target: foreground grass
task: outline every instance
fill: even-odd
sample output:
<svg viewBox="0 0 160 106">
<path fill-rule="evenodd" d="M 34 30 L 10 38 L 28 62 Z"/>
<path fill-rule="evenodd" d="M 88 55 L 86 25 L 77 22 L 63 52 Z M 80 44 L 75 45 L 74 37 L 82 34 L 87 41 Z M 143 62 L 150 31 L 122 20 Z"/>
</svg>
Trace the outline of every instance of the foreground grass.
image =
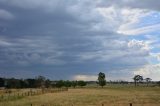
<svg viewBox="0 0 160 106">
<path fill-rule="evenodd" d="M 158 87 L 117 87 L 113 86 L 115 87 L 98 88 L 83 88 L 73 89 L 69 89 L 69 91 L 57 93 L 51 93 L 40 95 L 35 96 L 31 96 L 27 97 L 12 101 L 5 101 L 0 103 L 0 106 L 31 106 L 32 103 L 33 105 L 34 106 L 42 106 L 40 105 L 49 106 L 101 106 L 102 102 L 105 106 L 130 106 L 127 104 L 132 103 L 135 105 L 133 106 L 159 106 L 160 102 L 160 88 Z"/>
</svg>

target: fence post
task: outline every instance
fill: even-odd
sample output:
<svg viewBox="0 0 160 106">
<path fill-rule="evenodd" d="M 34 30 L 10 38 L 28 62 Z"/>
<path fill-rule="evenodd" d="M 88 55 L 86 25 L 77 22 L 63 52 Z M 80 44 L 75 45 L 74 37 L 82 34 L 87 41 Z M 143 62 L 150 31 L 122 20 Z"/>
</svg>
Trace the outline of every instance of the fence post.
<svg viewBox="0 0 160 106">
<path fill-rule="evenodd" d="M 103 102 L 102 105 L 103 106 L 104 106 Z"/>
<path fill-rule="evenodd" d="M 2 94 L 1 96 L 2 100 L 4 96 Z"/>
<path fill-rule="evenodd" d="M 30 105 L 32 106 L 32 104 Z"/>
<path fill-rule="evenodd" d="M 132 103 L 130 103 L 130 106 L 132 106 Z"/>
</svg>

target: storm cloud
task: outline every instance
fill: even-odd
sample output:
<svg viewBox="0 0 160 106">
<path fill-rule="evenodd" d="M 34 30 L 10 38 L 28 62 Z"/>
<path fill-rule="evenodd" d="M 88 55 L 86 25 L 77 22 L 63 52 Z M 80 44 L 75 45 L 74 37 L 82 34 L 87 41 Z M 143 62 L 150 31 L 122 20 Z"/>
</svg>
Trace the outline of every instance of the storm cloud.
<svg viewBox="0 0 160 106">
<path fill-rule="evenodd" d="M 74 79 L 78 76 L 91 76 L 91 81 L 98 72 L 102 71 L 106 73 L 110 79 L 130 79 L 134 75 L 135 71 L 150 64 L 151 52 L 151 48 L 147 40 L 134 38 L 134 35 L 143 34 L 140 32 L 135 34 L 135 24 L 139 23 L 141 18 L 145 17 L 153 11 L 159 11 L 159 2 L 154 0 L 143 0 L 140 2 L 136 0 L 119 0 L 121 1 L 113 0 L 94 0 L 96 1 L 88 0 L 81 1 L 79 0 L 29 0 L 0 0 L 0 75 L 3 77 L 21 77 L 19 78 L 33 77 L 39 75 L 43 75 L 52 79 Z M 131 32 L 130 29 L 134 29 Z M 141 35 L 145 37 L 147 35 Z"/>
</svg>

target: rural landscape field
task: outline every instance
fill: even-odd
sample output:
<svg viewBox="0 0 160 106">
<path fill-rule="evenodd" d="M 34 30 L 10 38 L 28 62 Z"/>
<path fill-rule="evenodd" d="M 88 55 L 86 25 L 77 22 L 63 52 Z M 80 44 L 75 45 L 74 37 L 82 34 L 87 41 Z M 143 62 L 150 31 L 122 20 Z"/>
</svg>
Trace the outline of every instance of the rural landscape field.
<svg viewBox="0 0 160 106">
<path fill-rule="evenodd" d="M 0 106 L 130 106 L 130 104 L 131 102 L 133 106 L 159 106 L 160 102 L 160 92 L 159 87 L 137 87 L 131 86 L 109 85 L 103 88 L 99 87 L 100 88 L 95 87 L 75 88 L 69 88 L 68 91 L 64 91 L 48 93 L 41 94 L 37 95 L 27 96 L 15 97 L 15 99 L 8 100 L 2 101 L 0 102 Z M 22 92 L 28 89 L 23 89 L 14 92 Z"/>
<path fill-rule="evenodd" d="M 0 106 L 160 106 L 160 0 L 0 0 Z"/>
</svg>

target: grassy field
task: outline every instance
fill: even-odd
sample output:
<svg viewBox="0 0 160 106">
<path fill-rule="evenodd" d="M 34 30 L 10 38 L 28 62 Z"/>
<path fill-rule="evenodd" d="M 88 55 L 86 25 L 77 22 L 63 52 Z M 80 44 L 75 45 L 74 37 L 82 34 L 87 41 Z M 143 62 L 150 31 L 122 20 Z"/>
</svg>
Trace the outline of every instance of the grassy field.
<svg viewBox="0 0 160 106">
<path fill-rule="evenodd" d="M 31 106 L 32 103 L 32 106 L 102 106 L 103 103 L 104 105 L 105 106 L 129 106 L 129 103 L 133 103 L 133 106 L 160 106 L 160 88 L 158 87 L 125 87 L 111 86 L 113 87 L 97 88 L 83 88 L 69 89 L 68 91 L 56 93 L 49 93 L 38 95 L 32 96 L 28 96 L 23 98 L 15 99 L 17 100 L 4 101 L 0 102 L 0 106 Z"/>
</svg>

